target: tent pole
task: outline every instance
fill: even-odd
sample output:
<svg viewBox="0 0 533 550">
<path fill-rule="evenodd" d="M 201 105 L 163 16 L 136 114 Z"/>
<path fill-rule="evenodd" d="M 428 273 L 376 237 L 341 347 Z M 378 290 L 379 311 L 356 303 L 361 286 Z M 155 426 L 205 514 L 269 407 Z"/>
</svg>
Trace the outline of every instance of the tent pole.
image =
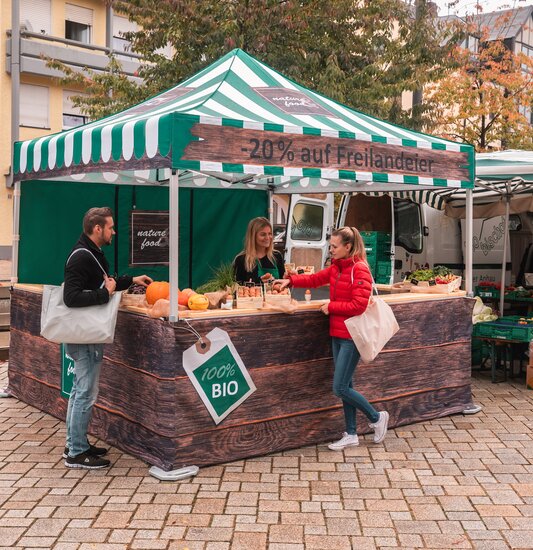
<svg viewBox="0 0 533 550">
<path fill-rule="evenodd" d="M 466 227 L 465 244 L 465 289 L 468 296 L 473 296 L 473 269 L 472 265 L 473 259 L 473 189 L 467 189 L 466 192 L 465 204 L 466 208 L 466 216 L 465 223 Z"/>
<path fill-rule="evenodd" d="M 13 226 L 12 249 L 11 283 L 15 285 L 18 281 L 18 269 L 19 249 L 20 233 L 19 235 L 20 227 L 20 207 L 21 185 L 20 181 L 18 181 L 14 184 L 13 201 Z"/>
<path fill-rule="evenodd" d="M 500 317 L 503 317 L 504 307 L 505 281 L 506 269 L 507 250 L 508 232 L 509 223 L 510 201 L 510 195 L 507 195 L 505 200 L 506 200 L 505 218 L 504 227 L 504 233 L 503 235 L 504 239 L 503 254 L 501 276 L 500 301 L 499 309 Z"/>
<path fill-rule="evenodd" d="M 273 191 L 269 186 L 268 193 L 268 218 L 273 228 L 274 224 L 274 220 L 273 203 Z"/>
<path fill-rule="evenodd" d="M 169 243 L 169 258 L 170 304 L 170 311 L 169 322 L 175 322 L 179 321 L 178 308 L 178 280 L 179 258 L 179 171 L 172 170 L 169 185 Z"/>
</svg>

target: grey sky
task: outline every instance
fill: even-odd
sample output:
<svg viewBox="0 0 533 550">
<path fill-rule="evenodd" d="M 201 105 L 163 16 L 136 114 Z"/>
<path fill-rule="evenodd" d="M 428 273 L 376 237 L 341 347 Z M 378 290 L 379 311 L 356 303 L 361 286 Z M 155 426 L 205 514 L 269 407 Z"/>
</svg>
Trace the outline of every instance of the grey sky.
<svg viewBox="0 0 533 550">
<path fill-rule="evenodd" d="M 455 14 L 460 15 L 471 14 L 476 13 L 476 5 L 479 4 L 482 8 L 482 12 L 485 13 L 506 9 L 529 6 L 533 4 L 533 0 L 478 0 L 432 0 L 439 6 L 439 15 Z M 450 8 L 448 4 L 452 4 Z"/>
</svg>

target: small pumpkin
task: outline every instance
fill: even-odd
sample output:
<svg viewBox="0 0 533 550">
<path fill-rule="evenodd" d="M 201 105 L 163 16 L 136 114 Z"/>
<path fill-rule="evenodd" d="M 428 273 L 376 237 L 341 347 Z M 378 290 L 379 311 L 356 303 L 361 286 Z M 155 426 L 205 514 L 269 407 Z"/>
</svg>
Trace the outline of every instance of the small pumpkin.
<svg viewBox="0 0 533 550">
<path fill-rule="evenodd" d="M 153 305 L 157 300 L 162 299 L 168 299 L 170 291 L 170 286 L 168 282 L 164 281 L 155 281 L 148 285 L 146 292 L 146 300 L 149 305 Z"/>
<path fill-rule="evenodd" d="M 186 288 L 181 291 L 178 291 L 178 304 L 186 306 L 188 305 L 188 301 L 190 297 L 196 294 L 196 292 L 190 288 Z"/>
<path fill-rule="evenodd" d="M 189 297 L 188 304 L 189 309 L 194 310 L 207 310 L 209 305 L 209 299 L 204 295 L 195 293 L 195 294 Z"/>
</svg>

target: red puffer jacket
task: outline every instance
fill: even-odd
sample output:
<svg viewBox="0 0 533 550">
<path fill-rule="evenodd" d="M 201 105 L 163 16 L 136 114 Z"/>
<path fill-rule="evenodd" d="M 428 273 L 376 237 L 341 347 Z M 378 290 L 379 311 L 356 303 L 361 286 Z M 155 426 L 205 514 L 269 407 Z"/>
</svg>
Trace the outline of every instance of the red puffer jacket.
<svg viewBox="0 0 533 550">
<path fill-rule="evenodd" d="M 329 305 L 330 335 L 336 337 L 350 339 L 350 335 L 343 321 L 353 316 L 362 314 L 366 310 L 372 288 L 372 279 L 368 265 L 357 258 L 348 258 L 333 261 L 331 266 L 315 274 L 309 275 L 293 275 L 289 278 L 293 287 L 307 287 L 314 288 L 330 284 L 330 301 Z"/>
</svg>

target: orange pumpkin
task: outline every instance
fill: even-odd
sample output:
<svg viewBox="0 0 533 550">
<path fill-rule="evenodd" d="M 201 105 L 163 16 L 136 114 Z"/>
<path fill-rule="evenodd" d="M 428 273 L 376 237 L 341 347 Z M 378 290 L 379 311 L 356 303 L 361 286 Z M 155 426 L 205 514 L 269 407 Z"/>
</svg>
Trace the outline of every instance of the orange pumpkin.
<svg viewBox="0 0 533 550">
<path fill-rule="evenodd" d="M 193 290 L 189 288 L 186 288 L 181 291 L 178 291 L 178 303 L 181 305 L 187 306 L 188 305 L 188 301 L 190 297 L 196 294 L 197 293 Z"/>
<path fill-rule="evenodd" d="M 188 301 L 188 305 L 189 309 L 194 310 L 204 310 L 208 309 L 209 303 L 208 299 L 205 295 L 194 293 L 196 294 L 191 295 Z"/>
<path fill-rule="evenodd" d="M 146 300 L 148 304 L 153 305 L 157 300 L 162 299 L 168 299 L 170 291 L 170 286 L 168 282 L 164 281 L 154 281 L 147 287 L 146 292 Z"/>
</svg>

